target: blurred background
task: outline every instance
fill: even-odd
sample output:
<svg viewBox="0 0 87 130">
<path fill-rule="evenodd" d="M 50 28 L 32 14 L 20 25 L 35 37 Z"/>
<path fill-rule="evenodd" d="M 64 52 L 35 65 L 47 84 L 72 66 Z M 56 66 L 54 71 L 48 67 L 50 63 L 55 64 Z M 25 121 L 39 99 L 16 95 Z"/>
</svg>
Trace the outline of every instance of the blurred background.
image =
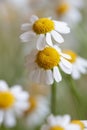
<svg viewBox="0 0 87 130">
<path fill-rule="evenodd" d="M 51 87 L 40 84 L 33 83 L 29 81 L 27 71 L 24 65 L 25 58 L 24 58 L 26 54 L 30 53 L 33 47 L 32 43 L 21 43 L 21 41 L 19 38 L 20 34 L 22 34 L 21 28 L 21 24 L 28 22 L 29 22 L 29 17 L 33 14 L 39 15 L 37 16 L 39 17 L 48 17 L 52 16 L 52 18 L 58 20 L 62 20 L 68 23 L 68 24 L 71 28 L 71 33 L 65 36 L 65 42 L 60 46 L 64 49 L 69 49 L 74 50 L 77 54 L 86 59 L 87 59 L 87 1 L 85 0 L 75 0 L 78 2 L 74 3 L 70 0 L 72 2 L 68 4 L 69 5 L 70 4 L 71 12 L 70 14 L 70 10 L 68 15 L 65 15 L 68 9 L 67 8 L 69 7 L 63 8 L 62 12 L 60 7 L 61 3 L 61 1 L 65 4 L 66 0 L 18 0 L 0 0 L 0 80 L 2 79 L 4 80 L 11 86 L 15 84 L 19 84 L 21 85 L 33 95 L 37 95 L 39 94 L 45 96 L 45 98 L 47 98 L 49 106 L 50 105 L 49 101 L 51 100 L 49 99 L 50 93 L 50 88 Z M 82 100 L 80 104 L 78 102 L 73 95 L 72 90 L 71 90 L 69 85 L 65 79 L 60 83 L 58 84 L 57 91 L 58 92 L 57 97 L 57 105 L 58 111 L 57 109 L 58 114 L 69 114 L 75 119 L 87 119 L 87 75 L 82 75 L 80 79 L 76 81 L 75 82 L 76 86 L 76 90 L 80 96 Z"/>
</svg>

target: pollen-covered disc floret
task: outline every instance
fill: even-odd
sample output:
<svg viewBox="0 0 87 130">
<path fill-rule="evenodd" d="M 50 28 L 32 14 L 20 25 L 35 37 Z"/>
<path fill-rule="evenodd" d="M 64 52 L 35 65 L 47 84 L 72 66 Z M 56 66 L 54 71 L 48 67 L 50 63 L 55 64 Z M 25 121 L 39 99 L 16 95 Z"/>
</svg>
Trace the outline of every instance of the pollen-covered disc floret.
<svg viewBox="0 0 87 130">
<path fill-rule="evenodd" d="M 59 66 L 65 73 L 70 74 L 71 74 L 72 68 L 72 64 L 66 59 L 70 59 L 71 57 L 69 55 L 62 53 L 60 49 L 56 46 L 52 47 L 47 46 L 49 47 L 46 47 L 42 50 L 41 51 L 35 50 L 30 53 L 32 54 L 29 54 L 26 58 L 26 66 L 29 70 L 30 72 L 30 76 L 31 80 L 33 80 L 38 83 L 51 84 L 55 81 L 53 80 L 56 80 L 56 82 L 60 82 L 62 79 L 62 77 L 59 70 Z"/>
<path fill-rule="evenodd" d="M 82 58 L 79 56 L 74 52 L 70 50 L 66 50 L 62 51 L 66 54 L 67 54 L 71 56 L 71 59 L 67 60 L 72 63 L 72 71 L 71 75 L 73 79 L 79 79 L 81 74 L 86 74 L 87 72 L 87 60 Z"/>
<path fill-rule="evenodd" d="M 65 15 L 63 14 L 67 13 L 67 10 L 68 12 L 70 8 L 68 3 L 63 3 L 57 7 L 56 11 L 59 16 L 61 15 Z"/>
<path fill-rule="evenodd" d="M 2 80 L 0 80 L 0 124 L 2 124 L 2 123 L 7 127 L 12 127 L 16 125 L 16 119 L 15 119 L 17 115 L 17 117 L 21 117 L 24 111 L 29 107 L 28 100 L 29 96 L 28 93 L 22 90 L 21 86 L 17 85 L 13 86 L 14 87 L 9 88 L 6 82 Z"/>
<path fill-rule="evenodd" d="M 40 34 L 45 34 L 53 30 L 54 30 L 55 26 L 53 21 L 47 18 L 40 18 L 40 19 L 36 21 L 33 25 L 33 29 L 35 33 Z"/>
<path fill-rule="evenodd" d="M 0 92 L 0 109 L 6 109 L 10 107 L 14 104 L 15 100 L 15 98 L 13 94 L 9 92 Z"/>
<path fill-rule="evenodd" d="M 41 130 L 81 130 L 80 126 L 78 124 L 74 124 L 70 123 L 71 119 L 69 115 L 59 116 L 50 115 L 47 119 L 47 120 L 46 124 L 41 127 Z"/>
<path fill-rule="evenodd" d="M 64 128 L 59 126 L 54 126 L 49 129 L 51 130 L 64 130 Z"/>
<path fill-rule="evenodd" d="M 50 47 L 46 47 L 44 50 L 40 51 L 37 53 L 36 62 L 37 63 L 39 67 L 46 69 L 46 70 L 51 69 L 55 66 L 57 66 L 60 61 L 60 55 L 57 51 L 56 49 Z"/>
<path fill-rule="evenodd" d="M 64 40 L 63 37 L 58 33 L 66 34 L 70 32 L 70 29 L 65 22 L 64 22 L 53 20 L 50 18 L 38 18 L 38 17 L 33 15 L 30 20 L 31 23 L 27 23 L 22 25 L 22 30 L 26 31 L 28 32 L 23 33 L 20 37 L 23 42 L 29 42 L 30 40 L 30 44 L 32 40 L 34 44 L 35 43 L 38 50 L 42 50 L 44 49 L 46 45 L 53 46 L 53 44 L 57 43 L 61 43 L 65 41 Z"/>
</svg>

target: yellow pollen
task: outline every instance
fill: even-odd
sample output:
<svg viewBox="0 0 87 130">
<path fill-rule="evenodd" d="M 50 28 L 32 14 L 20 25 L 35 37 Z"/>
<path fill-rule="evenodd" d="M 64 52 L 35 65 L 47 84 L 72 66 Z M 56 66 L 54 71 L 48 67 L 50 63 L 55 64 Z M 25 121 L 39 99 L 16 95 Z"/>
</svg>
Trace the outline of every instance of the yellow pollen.
<svg viewBox="0 0 87 130">
<path fill-rule="evenodd" d="M 25 111 L 25 114 L 32 112 L 37 106 L 37 103 L 35 97 L 30 97 L 29 100 L 29 104 L 30 104 L 29 108 Z"/>
<path fill-rule="evenodd" d="M 77 58 L 77 54 L 70 50 L 65 50 L 63 51 L 66 55 L 67 54 L 71 56 L 71 59 L 67 60 L 70 61 L 72 63 L 74 63 L 75 62 Z"/>
<path fill-rule="evenodd" d="M 64 3 L 62 4 L 58 7 L 57 7 L 56 11 L 58 15 L 63 15 L 67 12 L 68 12 L 70 8 L 68 4 L 69 3 Z"/>
<path fill-rule="evenodd" d="M 56 51 L 57 50 L 51 47 L 46 47 L 44 50 L 40 51 L 37 53 L 36 62 L 38 65 L 40 67 L 46 70 L 51 69 L 55 66 L 57 66 L 60 61 L 60 54 Z"/>
<path fill-rule="evenodd" d="M 84 130 L 84 126 L 83 122 L 82 122 L 79 120 L 73 120 L 71 123 L 79 125 L 81 128 L 81 130 Z"/>
<path fill-rule="evenodd" d="M 54 22 L 51 20 L 47 18 L 40 18 L 40 19 L 36 21 L 33 25 L 33 29 L 36 34 L 46 34 L 46 33 L 51 31 L 54 30 Z"/>
<path fill-rule="evenodd" d="M 65 129 L 59 126 L 54 126 L 49 130 L 63 130 Z"/>
<path fill-rule="evenodd" d="M 10 107 L 14 104 L 15 100 L 15 97 L 9 92 L 0 92 L 0 109 L 6 109 Z"/>
</svg>

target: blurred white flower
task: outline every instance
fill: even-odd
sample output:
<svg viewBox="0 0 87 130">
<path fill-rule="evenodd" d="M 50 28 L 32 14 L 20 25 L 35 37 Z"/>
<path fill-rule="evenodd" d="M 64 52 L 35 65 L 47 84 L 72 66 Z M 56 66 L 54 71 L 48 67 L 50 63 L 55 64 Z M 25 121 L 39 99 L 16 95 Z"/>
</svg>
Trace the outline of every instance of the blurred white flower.
<svg viewBox="0 0 87 130">
<path fill-rule="evenodd" d="M 47 101 L 46 97 L 39 95 L 35 95 L 37 96 L 30 96 L 29 101 L 30 105 L 29 109 L 25 112 L 26 122 L 27 126 L 32 127 L 34 127 L 42 123 L 47 115 L 50 113 L 48 101 Z"/>
<path fill-rule="evenodd" d="M 70 123 L 71 119 L 70 121 L 70 116 L 68 115 L 60 116 L 56 116 L 50 115 L 47 120 L 47 123 L 46 124 L 42 126 L 41 130 L 81 130 L 79 125 Z"/>
<path fill-rule="evenodd" d="M 81 75 L 82 74 L 86 74 L 87 72 L 87 60 L 79 56 L 76 56 L 78 55 L 74 52 L 70 50 L 66 50 L 63 52 L 71 56 L 71 59 L 69 60 L 72 64 L 72 71 L 71 75 L 73 79 L 79 79 Z"/>
<path fill-rule="evenodd" d="M 86 130 L 87 126 L 87 120 L 72 120 L 71 123 L 76 124 L 80 126 L 81 130 Z"/>
<path fill-rule="evenodd" d="M 62 79 L 62 77 L 59 71 L 59 67 L 67 74 L 71 74 L 72 70 L 72 64 L 65 59 L 70 59 L 70 56 L 61 52 L 61 50 L 56 46 L 53 47 L 48 47 L 44 48 L 44 50 L 39 51 L 37 50 L 33 50 L 26 58 L 26 66 L 30 72 L 30 76 L 31 80 L 38 83 L 42 83 L 50 85 L 51 84 L 55 81 L 54 80 L 57 82 L 60 82 Z"/>
<path fill-rule="evenodd" d="M 62 0 L 58 6 L 57 9 L 56 13 L 57 12 L 58 17 L 72 25 L 74 24 L 74 25 L 78 23 L 80 20 L 81 22 L 82 16 L 80 12 L 81 7 L 82 8 L 84 4 L 82 3 L 84 3 L 83 0 Z"/>
<path fill-rule="evenodd" d="M 23 33 L 20 37 L 20 38 L 23 42 L 27 42 L 31 41 L 35 39 L 35 42 L 37 49 L 42 50 L 45 46 L 46 44 L 50 46 L 53 46 L 53 41 L 52 43 L 53 39 L 56 43 L 60 43 L 64 42 L 64 41 L 63 37 L 58 33 L 66 34 L 70 32 L 70 28 L 68 27 L 66 23 L 58 21 L 52 20 L 49 18 L 38 18 L 38 17 L 33 15 L 30 20 L 31 23 L 27 23 L 23 24 L 21 28 L 23 28 L 21 29 L 28 32 Z"/>
<path fill-rule="evenodd" d="M 16 116 L 19 117 L 21 117 L 23 113 L 29 106 L 28 100 L 29 96 L 27 92 L 22 90 L 21 86 L 17 85 L 13 86 L 14 87 L 9 88 L 6 82 L 2 80 L 0 80 L 0 124 L 2 124 L 2 123 L 7 127 L 12 127 L 16 125 Z"/>
</svg>

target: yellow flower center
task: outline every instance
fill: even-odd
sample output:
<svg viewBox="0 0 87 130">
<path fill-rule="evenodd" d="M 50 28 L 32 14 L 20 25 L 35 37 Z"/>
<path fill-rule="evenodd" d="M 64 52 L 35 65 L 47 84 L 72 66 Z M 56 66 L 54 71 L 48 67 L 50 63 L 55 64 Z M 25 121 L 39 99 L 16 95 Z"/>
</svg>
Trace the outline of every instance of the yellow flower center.
<svg viewBox="0 0 87 130">
<path fill-rule="evenodd" d="M 51 31 L 54 30 L 54 22 L 51 20 L 47 18 L 40 18 L 40 19 L 36 21 L 33 25 L 33 29 L 36 34 L 46 34 L 46 33 Z"/>
<path fill-rule="evenodd" d="M 63 130 L 65 129 L 59 126 L 53 126 L 53 128 L 52 126 L 50 130 Z"/>
<path fill-rule="evenodd" d="M 71 56 L 71 59 L 67 60 L 70 61 L 72 63 L 74 63 L 75 62 L 77 58 L 77 54 L 70 50 L 65 50 L 63 51 L 66 55 L 67 54 Z"/>
<path fill-rule="evenodd" d="M 79 120 L 74 120 L 70 123 L 73 123 L 79 125 L 81 128 L 81 130 L 84 130 L 84 126 L 83 122 L 82 122 Z"/>
<path fill-rule="evenodd" d="M 60 54 L 56 51 L 57 50 L 51 47 L 46 47 L 44 50 L 40 51 L 37 53 L 36 62 L 38 65 L 40 67 L 46 70 L 51 69 L 55 66 L 57 66 L 60 60 Z"/>
<path fill-rule="evenodd" d="M 6 109 L 10 107 L 14 104 L 15 100 L 15 97 L 9 92 L 0 92 L 0 109 Z"/>
<path fill-rule="evenodd" d="M 29 104 L 30 104 L 29 108 L 25 111 L 25 114 L 32 112 L 37 106 L 37 103 L 35 97 L 30 97 L 29 100 Z"/>
<path fill-rule="evenodd" d="M 56 10 L 56 11 L 58 15 L 62 15 L 69 11 L 70 7 L 68 4 L 69 3 L 64 3 L 60 5 Z"/>
</svg>

